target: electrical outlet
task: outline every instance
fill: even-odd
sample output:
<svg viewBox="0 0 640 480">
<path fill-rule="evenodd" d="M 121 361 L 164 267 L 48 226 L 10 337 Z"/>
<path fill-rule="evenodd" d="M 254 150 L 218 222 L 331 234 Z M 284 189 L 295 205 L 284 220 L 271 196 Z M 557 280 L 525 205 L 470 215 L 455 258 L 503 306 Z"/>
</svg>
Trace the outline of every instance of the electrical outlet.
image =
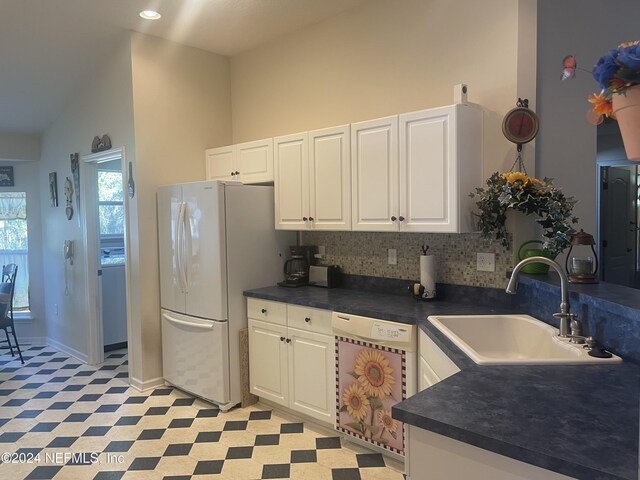
<svg viewBox="0 0 640 480">
<path fill-rule="evenodd" d="M 388 264 L 391 265 L 397 265 L 397 250 L 395 249 L 388 249 Z"/>
<path fill-rule="evenodd" d="M 495 272 L 495 253 L 477 253 L 477 271 Z"/>
</svg>

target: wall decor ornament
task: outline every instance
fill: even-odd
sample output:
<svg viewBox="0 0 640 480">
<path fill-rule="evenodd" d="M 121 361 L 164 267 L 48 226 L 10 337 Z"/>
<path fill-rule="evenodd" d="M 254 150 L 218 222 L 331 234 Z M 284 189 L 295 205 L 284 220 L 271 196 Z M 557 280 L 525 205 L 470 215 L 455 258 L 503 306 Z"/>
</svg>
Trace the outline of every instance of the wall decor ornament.
<svg viewBox="0 0 640 480">
<path fill-rule="evenodd" d="M 66 200 L 66 207 L 65 211 L 68 221 L 72 218 L 74 213 L 72 203 L 73 189 L 73 185 L 70 178 L 66 177 L 65 185 L 64 188 Z"/>
<path fill-rule="evenodd" d="M 95 153 L 107 150 L 112 148 L 110 137 L 106 134 L 101 137 L 99 136 L 95 136 L 92 142 L 91 147 L 91 153 Z"/>
<path fill-rule="evenodd" d="M 70 154 L 71 168 L 72 173 L 73 177 L 74 187 L 76 198 L 76 210 L 78 214 L 78 221 L 80 226 L 80 219 L 79 215 L 80 211 L 80 182 L 79 159 L 79 153 Z"/>
<path fill-rule="evenodd" d="M 52 171 L 49 175 L 50 202 L 51 207 L 58 207 L 58 200 L 57 177 L 57 173 Z"/>
<path fill-rule="evenodd" d="M 2 166 L 0 169 L 0 187 L 14 187 L 14 173 L 13 166 Z"/>
</svg>

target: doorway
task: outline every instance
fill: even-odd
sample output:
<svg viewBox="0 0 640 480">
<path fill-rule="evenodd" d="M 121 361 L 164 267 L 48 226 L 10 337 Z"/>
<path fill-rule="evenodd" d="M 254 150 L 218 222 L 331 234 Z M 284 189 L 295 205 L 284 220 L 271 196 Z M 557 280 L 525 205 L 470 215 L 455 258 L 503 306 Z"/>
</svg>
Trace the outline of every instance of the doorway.
<svg viewBox="0 0 640 480">
<path fill-rule="evenodd" d="M 105 350 L 129 347 L 127 340 L 130 336 L 129 310 L 127 292 L 129 253 L 126 228 L 128 212 L 128 197 L 124 194 L 127 190 L 122 166 L 127 164 L 124 147 L 120 147 L 82 157 L 80 180 L 84 207 L 80 212 L 83 234 L 83 245 L 86 253 L 85 272 L 87 281 L 86 298 L 89 328 L 88 349 L 88 363 L 94 364 L 103 363 Z"/>
<path fill-rule="evenodd" d="M 598 127 L 598 192 L 599 256 L 601 260 L 601 279 L 607 282 L 640 289 L 640 260 L 639 256 L 640 238 L 638 226 L 640 219 L 640 169 L 637 164 L 626 159 L 619 130 L 615 121 Z"/>
</svg>

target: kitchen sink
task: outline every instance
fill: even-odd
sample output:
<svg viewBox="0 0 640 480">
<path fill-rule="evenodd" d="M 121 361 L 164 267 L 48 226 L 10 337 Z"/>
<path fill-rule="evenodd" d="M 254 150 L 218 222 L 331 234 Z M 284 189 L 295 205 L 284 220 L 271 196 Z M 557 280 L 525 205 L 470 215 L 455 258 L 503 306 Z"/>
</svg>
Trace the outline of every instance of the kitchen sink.
<svg viewBox="0 0 640 480">
<path fill-rule="evenodd" d="M 476 363 L 484 365 L 499 364 L 572 364 L 621 362 L 620 357 L 598 358 L 590 356 L 586 348 L 559 337 L 557 329 L 529 315 L 512 314 L 508 315 L 495 315 L 429 316 L 428 320 Z"/>
</svg>

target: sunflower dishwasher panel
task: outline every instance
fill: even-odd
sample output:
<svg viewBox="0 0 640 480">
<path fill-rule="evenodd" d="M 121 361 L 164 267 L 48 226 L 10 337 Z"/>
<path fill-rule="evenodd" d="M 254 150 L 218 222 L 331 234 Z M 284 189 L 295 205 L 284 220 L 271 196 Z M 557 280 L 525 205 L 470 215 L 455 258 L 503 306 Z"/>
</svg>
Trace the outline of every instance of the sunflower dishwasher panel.
<svg viewBox="0 0 640 480">
<path fill-rule="evenodd" d="M 335 336 L 336 352 L 336 430 L 388 455 L 400 459 L 404 457 L 405 442 L 404 425 L 391 417 L 391 410 L 393 406 L 416 393 L 417 375 L 417 326 L 335 312 L 332 316 L 332 328 Z"/>
</svg>

